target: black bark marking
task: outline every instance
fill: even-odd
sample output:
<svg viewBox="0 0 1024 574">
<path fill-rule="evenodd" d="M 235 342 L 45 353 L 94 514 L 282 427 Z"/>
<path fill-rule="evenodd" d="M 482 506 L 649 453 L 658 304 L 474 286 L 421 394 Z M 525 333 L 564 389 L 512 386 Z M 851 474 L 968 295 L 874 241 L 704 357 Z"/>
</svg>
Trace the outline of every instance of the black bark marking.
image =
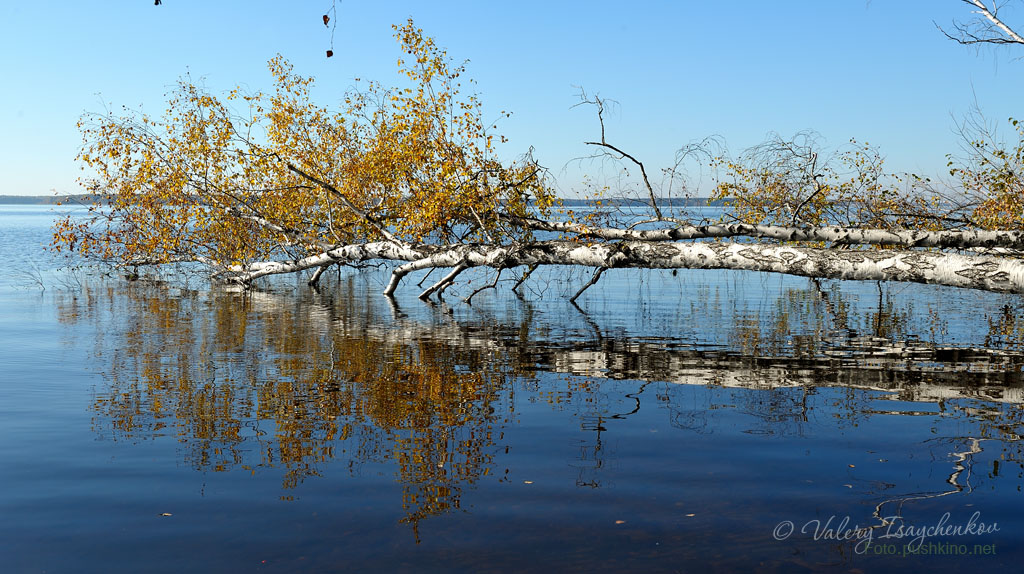
<svg viewBox="0 0 1024 574">
<path fill-rule="evenodd" d="M 990 274 L 995 274 L 995 272 L 999 270 L 999 265 L 994 262 L 988 261 L 976 264 L 969 268 L 958 270 L 956 274 L 974 281 L 980 281 L 984 279 L 987 279 Z"/>
</svg>

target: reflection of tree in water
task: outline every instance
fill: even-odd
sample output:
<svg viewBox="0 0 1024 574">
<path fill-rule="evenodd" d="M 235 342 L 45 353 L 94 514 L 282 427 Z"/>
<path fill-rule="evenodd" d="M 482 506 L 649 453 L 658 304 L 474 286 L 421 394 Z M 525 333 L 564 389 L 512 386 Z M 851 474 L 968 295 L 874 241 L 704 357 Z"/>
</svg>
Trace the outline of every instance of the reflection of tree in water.
<svg viewBox="0 0 1024 574">
<path fill-rule="evenodd" d="M 854 309 L 855 303 L 834 284 L 829 288 L 816 281 L 810 281 L 811 289 L 787 288 L 772 306 L 752 309 L 736 309 L 729 340 L 730 346 L 738 349 L 741 354 L 753 356 L 790 356 L 796 358 L 813 358 L 830 349 L 871 345 L 885 346 L 913 337 L 915 312 L 913 300 L 900 306 L 891 294 L 887 295 L 882 285 L 878 283 L 877 300 L 868 302 L 858 311 Z"/>
<path fill-rule="evenodd" d="M 583 438 L 579 439 L 577 459 L 570 465 L 578 470 L 576 485 L 582 487 L 598 488 L 603 486 L 601 474 L 605 467 L 607 458 L 614 458 L 615 453 L 609 449 L 605 436 L 615 425 L 640 411 L 642 404 L 642 397 L 652 381 L 624 381 L 613 390 L 608 388 L 611 382 L 570 376 L 564 378 L 566 388 L 550 388 L 537 391 L 539 395 L 557 410 L 567 410 L 573 413 L 578 421 Z"/>
<path fill-rule="evenodd" d="M 887 531 L 909 525 L 904 513 L 908 504 L 960 494 L 973 492 L 982 479 L 996 480 L 1004 473 L 1006 464 L 1015 464 L 1017 481 L 1024 480 L 1024 442 L 1019 432 L 1024 426 L 1024 413 L 1019 405 L 980 405 L 970 401 L 955 401 L 941 407 L 964 417 L 979 419 L 985 422 L 977 426 L 979 432 L 970 436 L 954 436 L 938 437 L 926 441 L 929 448 L 939 460 L 947 460 L 949 473 L 944 484 L 933 490 L 917 492 L 900 492 L 896 484 L 883 483 L 878 486 L 877 498 L 872 515 L 875 523 L 869 527 L 874 530 Z M 1000 449 L 997 456 L 991 456 L 991 467 L 987 472 L 983 469 L 977 469 L 977 456 L 983 454 L 987 443 L 992 443 Z"/>
<path fill-rule="evenodd" d="M 1024 353 L 1024 328 L 1001 340 L 999 348 L 956 346 L 936 342 L 935 335 L 946 336 L 944 319 L 918 309 L 929 304 L 901 299 L 879 284 L 876 293 L 862 301 L 852 299 L 834 284 L 829 288 L 787 289 L 770 304 L 747 310 L 738 299 L 728 301 L 732 312 L 722 313 L 722 299 L 710 296 L 691 303 L 692 322 L 729 333 L 727 346 L 705 348 L 668 341 L 641 341 L 603 336 L 588 344 L 578 342 L 552 356 L 553 369 L 582 376 L 661 381 L 679 384 L 661 385 L 653 396 L 669 413 L 669 421 L 676 428 L 700 434 L 714 433 L 721 419 L 715 413 L 736 411 L 749 415 L 746 433 L 803 437 L 816 424 L 838 428 L 870 425 L 877 415 L 918 416 L 912 411 L 893 412 L 877 406 L 888 400 L 937 403 L 946 416 L 978 424 L 979 438 L 996 432 L 1004 450 L 991 475 L 998 476 L 1000 464 L 1022 465 L 1017 441 L 1024 398 Z M 984 417 L 954 411 L 952 404 L 965 398 L 998 405 Z M 937 460 L 965 450 L 951 442 L 945 454 L 937 454 Z M 717 389 L 707 393 L 685 392 L 694 385 Z M 601 414 L 590 414 L 591 420 L 602 421 Z M 1000 316 L 1019 316 L 1004 309 Z M 823 388 L 829 389 L 827 397 L 819 396 Z M 998 327 L 1006 332 L 1004 317 Z"/>
<path fill-rule="evenodd" d="M 1015 299 L 1001 306 L 998 311 L 987 316 L 988 329 L 984 343 L 986 347 L 1006 348 L 1011 347 L 1020 347 L 1024 338 L 1024 301 Z"/>
<path fill-rule="evenodd" d="M 426 319 L 411 320 L 398 309 L 381 308 L 378 295 L 340 286 L 334 299 L 311 294 L 312 300 L 266 293 L 195 293 L 140 285 L 109 292 L 87 290 L 58 298 L 62 321 L 96 320 L 98 338 L 95 350 L 110 384 L 95 396 L 95 431 L 133 441 L 166 434 L 178 438 L 185 462 L 200 470 L 283 468 L 283 486 L 291 489 L 333 460 L 346 461 L 354 472 L 364 463 L 392 463 L 403 490 L 404 520 L 416 527 L 423 518 L 461 508 L 463 489 L 494 471 L 501 433 L 514 411 L 514 379 L 556 408 L 575 413 L 582 433 L 577 460 L 579 487 L 600 487 L 610 458 L 607 438 L 640 408 L 663 408 L 673 426 L 694 433 L 715 433 L 718 412 L 731 411 L 747 414 L 752 434 L 803 436 L 816 415 L 835 425 L 861 425 L 879 412 L 864 389 L 881 391 L 898 400 L 936 403 L 950 409 L 966 397 L 988 405 L 982 414 L 955 414 L 978 422 L 981 434 L 947 444 L 949 452 L 962 452 L 966 440 L 999 441 L 1006 457 L 989 474 L 1005 476 L 1007 463 L 1021 464 L 1016 438 L 1021 426 L 1021 368 L 1024 363 L 1013 309 L 990 322 L 1003 350 L 943 346 L 930 341 L 917 311 L 882 293 L 868 305 L 848 298 L 838 289 L 788 290 L 770 306 L 723 312 L 721 299 L 691 302 L 689 321 L 729 345 L 700 346 L 669 339 L 639 339 L 602 333 L 600 323 L 582 314 L 578 333 L 596 333 L 590 338 L 560 339 L 556 334 L 566 326 L 544 324 L 531 305 L 468 319 L 447 308 Z M 565 373 L 563 386 L 536 384 L 535 370 Z M 683 393 L 695 385 L 710 389 L 706 394 Z M 827 405 L 819 395 L 822 388 L 832 389 Z"/>
<path fill-rule="evenodd" d="M 359 328 L 330 328 L 337 321 L 328 305 L 274 305 L 274 299 L 219 292 L 206 301 L 155 290 L 134 289 L 114 300 L 118 308 L 108 309 L 124 319 L 124 331 L 97 346 L 106 361 L 109 387 L 95 397 L 96 431 L 131 440 L 173 433 L 180 440 L 186 461 L 198 470 L 226 471 L 233 468 L 284 467 L 284 488 L 293 488 L 306 477 L 320 475 L 324 463 L 340 457 L 354 464 L 388 461 L 395 463 L 408 520 L 415 526 L 423 517 L 458 509 L 463 488 L 491 470 L 496 435 L 507 407 L 498 395 L 507 377 L 501 370 L 508 361 L 493 360 L 488 349 L 466 347 L 446 338 L 377 339 L 351 332 Z M 83 314 L 78 299 L 61 306 L 66 318 Z M 374 318 L 363 316 L 354 319 L 363 322 Z"/>
</svg>

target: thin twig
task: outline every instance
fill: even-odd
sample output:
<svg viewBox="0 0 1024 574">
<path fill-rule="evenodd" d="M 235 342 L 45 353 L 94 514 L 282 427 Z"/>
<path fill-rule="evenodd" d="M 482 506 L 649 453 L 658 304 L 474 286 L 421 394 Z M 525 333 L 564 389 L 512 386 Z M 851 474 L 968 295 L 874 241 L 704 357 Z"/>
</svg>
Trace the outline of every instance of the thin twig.
<svg viewBox="0 0 1024 574">
<path fill-rule="evenodd" d="M 821 193 L 824 187 L 819 180 L 821 174 L 815 174 L 818 156 L 817 152 L 812 152 L 811 157 L 811 161 L 810 172 L 815 185 L 815 191 L 800 203 L 794 210 L 791 225 L 795 226 L 797 223 L 800 210 L 815 197 Z"/>
<path fill-rule="evenodd" d="M 607 148 L 619 154 L 624 158 L 628 159 L 637 165 L 640 169 L 643 180 L 648 192 L 651 205 L 658 220 L 662 220 L 663 216 L 658 205 L 655 193 L 650 183 L 643 163 L 628 153 L 607 142 L 602 141 L 600 142 L 583 142 L 586 144 Z"/>
</svg>

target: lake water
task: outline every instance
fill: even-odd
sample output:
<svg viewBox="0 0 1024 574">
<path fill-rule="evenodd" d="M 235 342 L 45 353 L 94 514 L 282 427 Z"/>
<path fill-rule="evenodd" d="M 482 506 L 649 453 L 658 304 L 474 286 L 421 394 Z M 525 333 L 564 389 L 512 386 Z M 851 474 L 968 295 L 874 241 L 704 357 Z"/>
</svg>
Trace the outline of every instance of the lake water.
<svg viewBox="0 0 1024 574">
<path fill-rule="evenodd" d="M 448 292 L 446 305 L 416 300 L 418 277 L 405 280 L 394 303 L 380 295 L 387 275 L 377 270 L 328 273 L 318 293 L 296 278 L 278 280 L 246 293 L 206 285 L 199 277 L 133 282 L 88 272 L 62 272 L 43 249 L 53 215 L 46 206 L 0 206 L 0 572 L 901 572 L 1017 571 L 1024 558 L 1024 420 L 1024 299 L 1014 296 L 914 285 L 838 282 L 736 272 L 609 272 L 573 306 L 565 301 L 590 274 L 563 269 L 536 276 L 520 300 L 505 289 L 477 294 L 471 306 L 459 301 L 489 276 Z"/>
</svg>

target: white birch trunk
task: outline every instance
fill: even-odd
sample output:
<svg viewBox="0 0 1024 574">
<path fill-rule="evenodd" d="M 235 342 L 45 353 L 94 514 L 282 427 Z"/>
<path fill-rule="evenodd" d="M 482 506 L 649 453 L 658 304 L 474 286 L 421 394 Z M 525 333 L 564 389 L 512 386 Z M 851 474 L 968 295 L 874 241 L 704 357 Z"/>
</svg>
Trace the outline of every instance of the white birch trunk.
<svg viewBox="0 0 1024 574">
<path fill-rule="evenodd" d="M 267 275 L 295 272 L 336 262 L 386 260 L 410 262 L 396 269 L 385 293 L 393 293 L 403 276 L 413 271 L 438 267 L 487 267 L 499 269 L 530 265 L 569 265 L 602 268 L 696 269 L 729 269 L 780 273 L 817 278 L 916 282 L 1001 292 L 1024 293 L 1024 262 L 1010 258 L 903 250 L 842 250 L 791 246 L 717 242 L 691 243 L 659 243 L 632 241 L 588 245 L 569 241 L 556 240 L 532 243 L 522 246 L 461 245 L 448 247 L 399 245 L 383 242 L 339 247 L 328 252 L 294 261 L 254 263 L 245 268 L 234 268 L 231 279 L 242 283 Z"/>
<path fill-rule="evenodd" d="M 1012 248 L 1024 250 L 1024 232 L 1003 230 L 995 231 L 983 230 L 945 231 L 895 230 L 834 227 L 798 227 L 740 224 L 722 224 L 678 227 L 652 230 L 594 227 L 581 224 L 509 217 L 510 221 L 535 230 L 568 233 L 608 240 L 661 241 L 672 241 L 710 238 L 751 237 L 773 239 L 790 242 L 825 242 L 844 245 L 863 244 L 916 247 L 928 247 L 961 249 L 984 248 Z"/>
</svg>

